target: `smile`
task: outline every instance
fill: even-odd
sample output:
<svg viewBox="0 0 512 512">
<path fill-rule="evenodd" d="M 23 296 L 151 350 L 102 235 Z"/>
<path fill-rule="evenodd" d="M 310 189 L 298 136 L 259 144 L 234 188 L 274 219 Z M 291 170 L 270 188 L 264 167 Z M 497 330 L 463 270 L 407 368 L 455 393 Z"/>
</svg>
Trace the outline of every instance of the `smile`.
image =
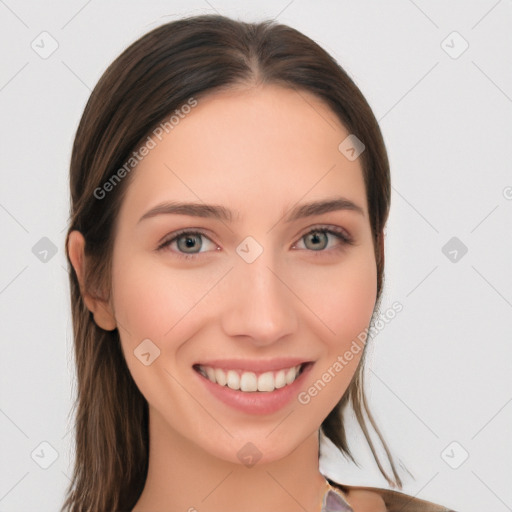
<svg viewBox="0 0 512 512">
<path fill-rule="evenodd" d="M 273 371 L 260 372 L 246 371 L 239 369 L 224 369 L 203 365 L 195 365 L 194 369 L 206 378 L 211 382 L 220 386 L 226 386 L 233 390 L 245 392 L 271 392 L 292 384 L 302 372 L 307 363 L 303 363 L 294 366 Z"/>
</svg>

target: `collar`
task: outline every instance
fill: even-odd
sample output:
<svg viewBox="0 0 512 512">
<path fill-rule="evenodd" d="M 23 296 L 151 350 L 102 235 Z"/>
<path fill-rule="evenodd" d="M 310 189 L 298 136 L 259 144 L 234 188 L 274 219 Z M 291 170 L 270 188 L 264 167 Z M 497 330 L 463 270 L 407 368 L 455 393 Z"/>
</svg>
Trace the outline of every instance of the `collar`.
<svg viewBox="0 0 512 512">
<path fill-rule="evenodd" d="M 353 508 L 349 504 L 340 490 L 336 489 L 330 485 L 326 479 L 326 490 L 323 497 L 321 509 L 321 512 L 354 512 Z"/>
</svg>

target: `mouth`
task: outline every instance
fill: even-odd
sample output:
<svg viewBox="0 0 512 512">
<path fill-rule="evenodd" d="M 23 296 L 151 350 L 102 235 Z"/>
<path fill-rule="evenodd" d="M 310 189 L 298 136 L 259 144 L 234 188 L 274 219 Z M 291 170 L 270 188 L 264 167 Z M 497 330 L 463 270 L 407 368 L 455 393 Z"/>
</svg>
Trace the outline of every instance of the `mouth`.
<svg viewBox="0 0 512 512">
<path fill-rule="evenodd" d="M 293 384 L 298 377 L 313 363 L 309 361 L 291 366 L 266 371 L 248 371 L 237 368 L 222 368 L 215 366 L 211 366 L 204 364 L 197 364 L 193 365 L 193 369 L 198 373 L 211 382 L 221 387 L 227 387 L 235 391 L 240 391 L 244 393 L 270 393 L 278 389 L 285 388 Z"/>
</svg>

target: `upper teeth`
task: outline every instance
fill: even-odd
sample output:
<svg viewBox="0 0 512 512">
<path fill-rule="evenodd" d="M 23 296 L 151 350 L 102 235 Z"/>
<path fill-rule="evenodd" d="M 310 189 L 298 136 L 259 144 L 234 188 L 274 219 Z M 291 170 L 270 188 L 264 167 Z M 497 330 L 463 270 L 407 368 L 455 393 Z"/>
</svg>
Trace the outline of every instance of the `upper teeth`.
<svg viewBox="0 0 512 512">
<path fill-rule="evenodd" d="M 275 372 L 269 371 L 258 375 L 253 372 L 248 372 L 240 370 L 221 370 L 223 369 L 199 365 L 199 372 L 212 382 L 236 390 L 240 390 L 244 392 L 253 392 L 257 391 L 270 392 L 290 384 L 294 382 L 298 375 L 302 366 L 300 364 L 294 367 L 279 370 Z"/>
</svg>

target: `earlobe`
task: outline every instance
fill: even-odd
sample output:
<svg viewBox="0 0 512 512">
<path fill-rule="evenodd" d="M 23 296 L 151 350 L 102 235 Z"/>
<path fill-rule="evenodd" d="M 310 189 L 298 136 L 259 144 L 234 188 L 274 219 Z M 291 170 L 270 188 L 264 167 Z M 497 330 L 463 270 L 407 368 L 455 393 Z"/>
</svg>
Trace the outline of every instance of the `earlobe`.
<svg viewBox="0 0 512 512">
<path fill-rule="evenodd" d="M 112 331 L 116 329 L 117 325 L 115 318 L 111 310 L 111 307 L 103 301 L 96 299 L 92 299 L 89 297 L 89 302 L 93 301 L 93 305 L 92 308 L 86 303 L 88 308 L 93 314 L 94 320 L 97 325 L 104 330 L 108 331 Z M 85 301 L 85 295 L 84 298 Z"/>
<path fill-rule="evenodd" d="M 85 243 L 85 239 L 79 231 L 75 230 L 69 234 L 67 249 L 70 259 L 78 279 L 82 296 L 86 306 L 93 315 L 95 323 L 101 328 L 108 331 L 114 330 L 117 326 L 116 321 L 111 306 L 105 301 L 93 296 L 85 290 L 84 281 L 85 270 L 84 265 L 85 259 L 84 255 Z"/>
</svg>

